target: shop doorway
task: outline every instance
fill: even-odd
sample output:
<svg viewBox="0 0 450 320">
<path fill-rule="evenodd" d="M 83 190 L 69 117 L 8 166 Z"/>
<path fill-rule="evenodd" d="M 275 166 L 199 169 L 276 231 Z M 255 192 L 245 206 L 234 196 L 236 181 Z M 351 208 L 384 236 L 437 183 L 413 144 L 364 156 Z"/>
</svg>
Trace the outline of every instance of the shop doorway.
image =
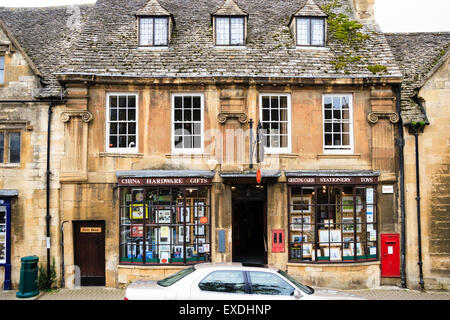
<svg viewBox="0 0 450 320">
<path fill-rule="evenodd" d="M 233 261 L 238 262 L 242 262 L 258 264 L 267 264 L 267 217 L 266 212 L 267 208 L 266 195 L 266 185 L 236 185 L 232 187 L 232 200 L 233 216 L 232 229 Z"/>
<path fill-rule="evenodd" d="M 74 239 L 74 263 L 80 268 L 81 286 L 105 286 L 105 221 L 73 221 Z"/>
</svg>

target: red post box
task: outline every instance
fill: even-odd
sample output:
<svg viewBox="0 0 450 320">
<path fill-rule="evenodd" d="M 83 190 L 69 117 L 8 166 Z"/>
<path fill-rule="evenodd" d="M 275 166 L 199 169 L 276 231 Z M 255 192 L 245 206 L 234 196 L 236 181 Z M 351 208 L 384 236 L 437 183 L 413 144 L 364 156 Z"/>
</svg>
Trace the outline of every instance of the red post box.
<svg viewBox="0 0 450 320">
<path fill-rule="evenodd" d="M 277 230 L 272 230 L 272 252 L 274 253 L 283 252 L 285 251 L 284 246 L 285 237 L 284 236 L 284 230 L 280 229 L 275 229 Z"/>
<path fill-rule="evenodd" d="M 381 277 L 400 277 L 400 249 L 399 234 L 381 234 Z"/>
</svg>

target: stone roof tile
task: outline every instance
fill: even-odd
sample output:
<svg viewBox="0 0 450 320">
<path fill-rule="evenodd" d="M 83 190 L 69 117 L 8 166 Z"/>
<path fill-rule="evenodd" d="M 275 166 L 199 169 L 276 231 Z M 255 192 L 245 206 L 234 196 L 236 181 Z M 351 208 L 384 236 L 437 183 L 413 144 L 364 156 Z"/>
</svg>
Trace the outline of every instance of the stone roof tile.
<svg viewBox="0 0 450 320">
<path fill-rule="evenodd" d="M 307 0 L 305 3 L 295 15 L 296 16 L 309 16 L 326 17 L 327 15 L 317 4 L 314 0 Z"/>
<path fill-rule="evenodd" d="M 147 0 L 97 0 L 94 10 L 71 57 L 65 73 L 83 73 L 115 76 L 146 77 L 215 77 L 219 76 L 236 77 L 324 77 L 328 78 L 375 77 L 400 77 L 401 75 L 383 34 L 371 26 L 364 26 L 363 31 L 370 38 L 357 54 L 364 59 L 353 62 L 346 71 L 336 70 L 335 65 L 343 45 L 330 38 L 326 49 L 298 49 L 288 25 L 292 16 L 305 4 L 307 0 L 273 0 L 269 1 L 251 0 L 238 0 L 234 1 L 243 11 L 249 13 L 247 42 L 244 48 L 219 48 L 214 45 L 210 16 L 223 4 L 223 0 L 159 0 L 160 4 L 172 14 L 177 25 L 168 48 L 164 50 L 144 50 L 138 47 L 135 12 L 146 4 Z M 354 18 L 349 0 L 337 0 L 341 5 L 339 12 L 350 14 L 350 18 Z M 375 75 L 367 69 L 367 65 L 383 65 L 387 67 L 387 73 Z M 329 0 L 316 0 L 318 5 L 323 6 Z"/>
<path fill-rule="evenodd" d="M 234 0 L 224 0 L 220 7 L 212 14 L 217 15 L 231 15 L 229 16 L 236 15 L 247 15 L 247 12 L 243 11 L 237 4 Z"/>
<path fill-rule="evenodd" d="M 425 78 L 439 61 L 450 49 L 450 32 L 430 32 L 426 33 L 386 33 L 385 36 L 391 48 L 395 58 L 404 76 L 402 84 L 402 117 L 404 124 L 408 124 L 413 121 L 427 121 L 425 110 L 423 110 L 413 99 L 417 94 Z"/>
<path fill-rule="evenodd" d="M 147 4 L 142 8 L 137 11 L 136 15 L 139 16 L 170 16 L 170 12 L 169 12 L 164 8 L 161 5 L 158 1 L 159 0 L 149 0 Z"/>
<path fill-rule="evenodd" d="M 53 73 L 64 69 L 68 62 L 72 50 L 74 49 L 82 28 L 93 5 L 84 5 L 80 6 L 41 7 L 31 8 L 10 8 L 0 7 L 0 19 L 6 24 L 43 76 L 45 86 L 37 96 L 46 98 L 60 95 L 61 88 Z"/>
</svg>

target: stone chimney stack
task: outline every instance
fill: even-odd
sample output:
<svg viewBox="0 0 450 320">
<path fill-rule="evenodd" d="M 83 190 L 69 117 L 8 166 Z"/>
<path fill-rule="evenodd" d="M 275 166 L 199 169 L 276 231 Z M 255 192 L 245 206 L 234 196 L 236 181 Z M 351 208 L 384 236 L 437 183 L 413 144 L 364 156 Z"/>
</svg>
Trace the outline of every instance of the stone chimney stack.
<svg viewBox="0 0 450 320">
<path fill-rule="evenodd" d="M 374 10 L 375 0 L 352 0 L 352 3 L 356 13 L 356 18 L 360 21 L 367 24 L 375 23 L 375 19 Z"/>
</svg>

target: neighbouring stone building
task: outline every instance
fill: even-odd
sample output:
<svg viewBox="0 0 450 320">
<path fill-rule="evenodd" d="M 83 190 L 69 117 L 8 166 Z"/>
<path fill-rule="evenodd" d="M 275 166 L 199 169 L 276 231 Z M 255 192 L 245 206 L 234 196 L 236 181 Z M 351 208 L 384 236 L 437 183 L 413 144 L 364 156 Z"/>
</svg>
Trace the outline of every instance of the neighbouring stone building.
<svg viewBox="0 0 450 320">
<path fill-rule="evenodd" d="M 34 255 L 38 256 L 42 265 L 46 265 L 47 232 L 47 214 L 53 219 L 49 221 L 50 234 L 57 235 L 59 227 L 59 180 L 58 175 L 61 157 L 64 153 L 63 136 L 64 127 L 59 118 L 51 118 L 50 125 L 53 131 L 51 135 L 51 157 L 49 161 L 50 175 L 49 184 L 47 188 L 47 143 L 50 105 L 54 108 L 62 104 L 63 91 L 52 72 L 64 63 L 64 58 L 68 53 L 81 26 L 68 28 L 67 22 L 71 14 L 67 7 L 61 8 L 28 8 L 0 9 L 0 266 L 0 282 L 5 289 L 18 286 L 20 274 L 20 259 L 25 256 Z M 59 260 L 58 238 L 52 238 L 51 256 Z M 80 11 L 84 15 L 89 7 L 85 5 Z"/>
<path fill-rule="evenodd" d="M 407 259 L 406 270 L 409 287 L 419 287 L 422 282 L 426 289 L 448 289 L 450 265 L 450 236 L 449 232 L 450 222 L 449 208 L 450 182 L 449 178 L 450 148 L 450 111 L 448 103 L 450 96 L 449 65 L 450 33 L 438 33 L 386 34 L 387 39 L 405 78 L 402 85 L 402 117 L 404 126 L 405 146 L 406 223 Z M 422 256 L 419 260 L 419 234 L 417 213 L 418 205 L 416 196 L 420 196 L 420 214 Z M 416 153 L 419 160 L 419 175 L 416 174 Z M 423 265 L 422 280 L 418 263 L 422 260 Z M 420 194 L 417 194 L 417 180 L 419 178 Z M 417 131 L 417 151 L 415 135 Z"/>
<path fill-rule="evenodd" d="M 401 231 L 399 175 L 399 106 L 396 102 L 403 76 L 388 43 L 373 19 L 373 0 L 283 0 L 266 1 L 244 0 L 99 0 L 92 6 L 33 9 L 1 9 L 0 18 L 23 48 L 29 66 L 35 65 L 35 99 L 54 102 L 51 122 L 50 255 L 55 258 L 59 278 L 64 286 L 87 285 L 125 286 L 134 279 L 158 279 L 194 263 L 243 261 L 275 265 L 311 285 L 344 288 L 369 288 L 398 279 L 400 244 L 397 237 Z M 15 189 L 17 208 L 11 210 L 12 284 L 18 286 L 20 257 L 34 253 L 46 264 L 46 148 L 48 103 L 43 105 L 40 113 L 26 109 L 36 122 L 30 135 L 36 134 L 41 139 L 21 145 L 24 154 L 35 144 L 35 159 L 23 160 L 20 165 L 36 167 L 36 191 L 29 191 L 27 173 L 11 167 L 0 167 L 0 189 Z M 332 26 L 349 22 L 357 31 L 347 31 L 353 42 L 338 38 Z M 0 118 L 5 115 L 9 105 L 3 102 Z M 40 28 L 56 32 L 43 35 Z M 27 114 L 14 106 L 22 118 Z M 11 72 L 6 63 L 3 72 Z"/>
</svg>

